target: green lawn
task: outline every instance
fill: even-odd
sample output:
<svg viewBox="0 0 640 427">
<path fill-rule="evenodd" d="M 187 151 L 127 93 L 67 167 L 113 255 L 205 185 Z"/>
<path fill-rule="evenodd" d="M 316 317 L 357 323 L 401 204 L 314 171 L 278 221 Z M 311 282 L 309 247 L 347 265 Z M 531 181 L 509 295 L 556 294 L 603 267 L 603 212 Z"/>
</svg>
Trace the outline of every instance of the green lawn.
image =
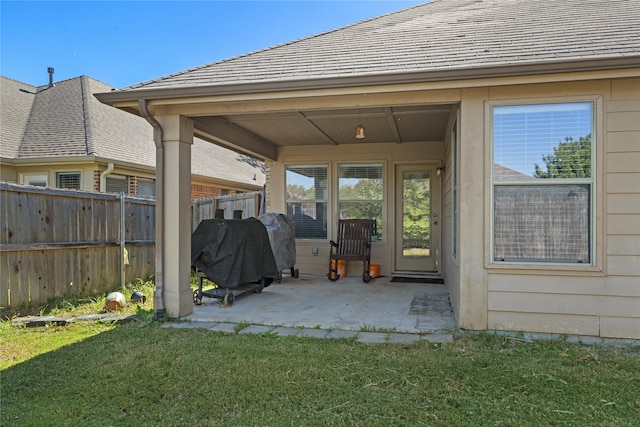
<svg viewBox="0 0 640 427">
<path fill-rule="evenodd" d="M 207 330 L 163 328 L 149 319 L 126 325 L 81 324 L 64 327 L 18 328 L 5 321 L 0 326 L 0 425 L 5 426 L 381 426 L 527 426 L 556 425 L 593 426 L 639 426 L 640 417 L 640 360 L 638 348 L 615 349 L 554 342 L 530 342 L 514 338 L 463 335 L 450 344 L 417 343 L 412 345 L 363 344 L 356 341 L 216 333 Z"/>
</svg>

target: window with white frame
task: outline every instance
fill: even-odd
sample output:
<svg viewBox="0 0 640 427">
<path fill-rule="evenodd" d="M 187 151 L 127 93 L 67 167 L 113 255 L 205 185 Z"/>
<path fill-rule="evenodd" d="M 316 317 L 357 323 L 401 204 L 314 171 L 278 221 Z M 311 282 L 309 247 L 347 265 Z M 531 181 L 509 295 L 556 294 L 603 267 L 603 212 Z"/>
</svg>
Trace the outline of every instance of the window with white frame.
<svg viewBox="0 0 640 427">
<path fill-rule="evenodd" d="M 493 170 L 492 174 L 493 196 L 493 262 L 593 263 L 593 216 L 592 205 L 594 190 L 594 124 L 593 116 L 594 106 L 592 102 L 569 102 L 571 103 L 493 106 Z"/>
<path fill-rule="evenodd" d="M 371 219 L 376 220 L 377 235 L 377 239 L 382 239 L 383 221 L 383 199 L 384 193 L 383 164 L 340 164 L 338 167 L 338 203 L 339 217 L 342 219 Z"/>
<path fill-rule="evenodd" d="M 21 174 L 21 183 L 27 185 L 45 187 L 48 185 L 48 176 L 45 174 Z"/>
<path fill-rule="evenodd" d="M 81 188 L 81 176 L 80 172 L 57 172 L 56 175 L 56 187 L 58 188 L 80 190 Z"/>
<path fill-rule="evenodd" d="M 287 165 L 286 170 L 286 201 L 287 215 L 295 225 L 295 238 L 318 239 L 327 239 L 328 187 L 328 165 Z"/>
</svg>

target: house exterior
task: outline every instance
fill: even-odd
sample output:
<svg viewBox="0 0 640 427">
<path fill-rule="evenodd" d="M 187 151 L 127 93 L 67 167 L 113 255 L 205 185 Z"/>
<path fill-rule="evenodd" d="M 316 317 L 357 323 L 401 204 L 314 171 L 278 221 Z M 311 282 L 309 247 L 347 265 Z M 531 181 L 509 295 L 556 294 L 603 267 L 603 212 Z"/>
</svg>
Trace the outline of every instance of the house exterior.
<svg viewBox="0 0 640 427">
<path fill-rule="evenodd" d="M 373 245 L 373 260 L 384 275 L 433 275 L 444 278 L 459 326 L 463 329 L 582 335 L 610 338 L 640 338 L 640 2 L 636 0 L 567 0 L 436 0 L 317 35 L 99 95 L 100 101 L 143 116 L 155 123 L 156 141 L 162 142 L 166 201 L 156 234 L 180 243 L 187 254 L 189 231 L 184 225 L 189 202 L 180 193 L 189 184 L 179 175 L 189 170 L 193 135 L 265 160 L 267 167 L 267 210 L 295 216 L 297 265 L 301 272 L 327 274 L 329 242 L 341 217 L 369 217 L 377 220 L 377 238 Z M 163 281 L 153 302 L 174 318 L 192 313 L 188 284 L 189 261 L 178 248 L 161 245 Z"/>
<path fill-rule="evenodd" d="M 2 125 L 0 129 L 0 180 L 22 184 L 103 192 L 123 192 L 131 196 L 155 197 L 155 150 L 152 127 L 143 119 L 100 103 L 92 94 L 114 90 L 110 86 L 86 76 L 82 76 L 54 83 L 51 73 L 51 85 L 33 86 L 0 76 L 0 116 Z M 191 170 L 191 198 L 195 199 L 233 193 L 261 190 L 265 180 L 263 165 L 256 160 L 196 138 L 193 143 L 196 147 Z"/>
</svg>

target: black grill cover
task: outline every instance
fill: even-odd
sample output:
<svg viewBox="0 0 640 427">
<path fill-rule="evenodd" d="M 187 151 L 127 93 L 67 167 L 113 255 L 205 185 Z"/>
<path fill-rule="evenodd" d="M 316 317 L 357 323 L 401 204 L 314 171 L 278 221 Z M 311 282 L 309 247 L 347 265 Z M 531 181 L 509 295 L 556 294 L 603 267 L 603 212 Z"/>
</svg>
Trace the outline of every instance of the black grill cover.
<svg viewBox="0 0 640 427">
<path fill-rule="evenodd" d="M 236 288 L 244 284 L 257 282 L 263 278 L 278 279 L 279 274 L 266 229 L 262 222 L 254 218 L 247 219 L 217 219 L 205 220 L 200 223 L 192 235 L 191 252 L 191 264 L 220 287 L 227 288 Z"/>
</svg>

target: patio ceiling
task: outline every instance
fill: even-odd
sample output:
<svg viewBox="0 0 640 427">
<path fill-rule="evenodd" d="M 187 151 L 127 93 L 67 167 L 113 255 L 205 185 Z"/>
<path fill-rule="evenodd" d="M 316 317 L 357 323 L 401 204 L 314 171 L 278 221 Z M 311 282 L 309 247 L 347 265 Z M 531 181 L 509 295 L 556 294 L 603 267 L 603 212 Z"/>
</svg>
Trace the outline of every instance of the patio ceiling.
<svg viewBox="0 0 640 427">
<path fill-rule="evenodd" d="M 312 110 L 202 116 L 194 117 L 194 131 L 197 136 L 239 151 L 260 157 L 273 159 L 278 147 L 289 146 L 318 146 L 334 145 L 419 142 L 424 143 L 444 141 L 446 129 L 454 110 L 453 105 L 392 106 L 339 109 L 316 109 Z M 355 138 L 355 129 L 360 123 L 365 129 L 365 139 Z"/>
</svg>

